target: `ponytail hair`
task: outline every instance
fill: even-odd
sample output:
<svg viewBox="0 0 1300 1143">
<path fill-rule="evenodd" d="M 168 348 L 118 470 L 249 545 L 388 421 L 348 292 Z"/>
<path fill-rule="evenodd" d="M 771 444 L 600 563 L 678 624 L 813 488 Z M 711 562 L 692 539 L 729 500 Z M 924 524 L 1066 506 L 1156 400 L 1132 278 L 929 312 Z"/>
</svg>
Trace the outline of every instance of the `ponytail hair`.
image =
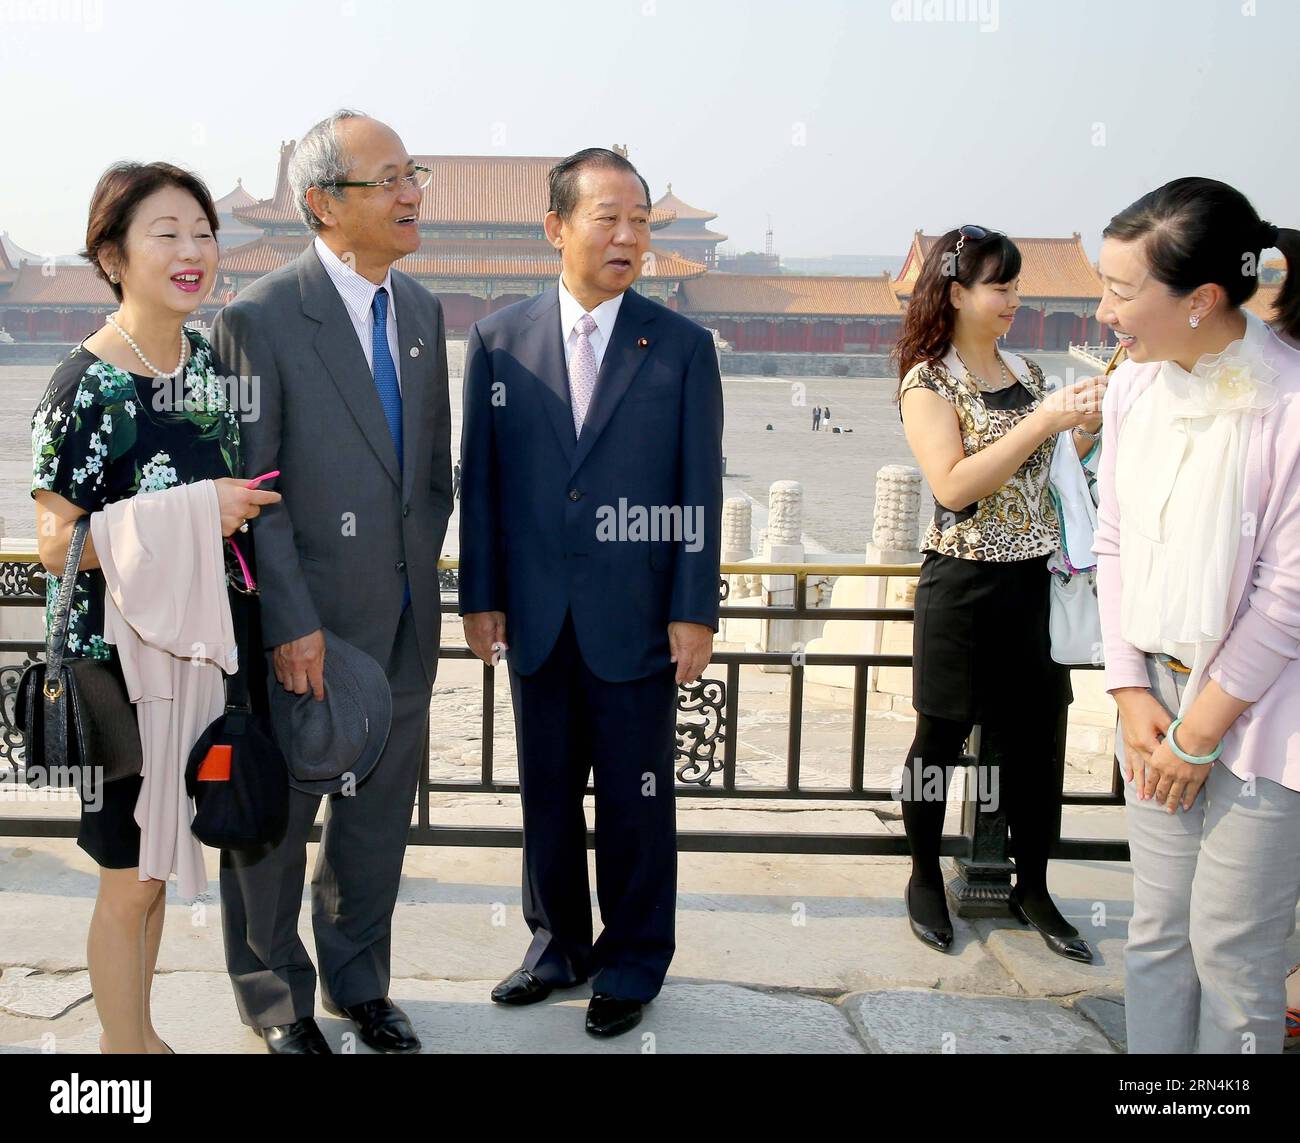
<svg viewBox="0 0 1300 1143">
<path fill-rule="evenodd" d="M 1287 273 L 1276 303 L 1275 325 L 1292 339 L 1300 339 L 1300 230 L 1280 228 L 1262 220 L 1243 193 L 1220 181 L 1199 177 L 1176 179 L 1144 195 L 1112 218 L 1102 235 L 1124 242 L 1146 239 L 1145 254 L 1153 277 L 1180 298 L 1208 282 L 1221 286 L 1232 308 L 1240 308 L 1257 293 L 1262 250 L 1277 247 L 1286 259 Z"/>
<path fill-rule="evenodd" d="M 925 257 L 892 354 L 899 371 L 899 391 L 906 375 L 918 363 L 940 361 L 948 351 L 955 328 L 956 311 L 951 301 L 951 284 L 956 281 L 968 289 L 983 283 L 1004 284 L 1013 281 L 1021 272 L 1022 258 L 1018 247 L 1004 234 L 986 229 L 983 239 L 966 238 L 958 255 L 957 250 L 961 229 L 950 230 L 935 242 Z M 896 389 L 895 401 L 902 396 Z"/>
<path fill-rule="evenodd" d="M 1273 245 L 1282 252 L 1286 265 L 1286 274 L 1275 305 L 1275 324 L 1293 340 L 1300 341 L 1300 230 L 1293 228 L 1276 228 L 1276 238 Z"/>
</svg>

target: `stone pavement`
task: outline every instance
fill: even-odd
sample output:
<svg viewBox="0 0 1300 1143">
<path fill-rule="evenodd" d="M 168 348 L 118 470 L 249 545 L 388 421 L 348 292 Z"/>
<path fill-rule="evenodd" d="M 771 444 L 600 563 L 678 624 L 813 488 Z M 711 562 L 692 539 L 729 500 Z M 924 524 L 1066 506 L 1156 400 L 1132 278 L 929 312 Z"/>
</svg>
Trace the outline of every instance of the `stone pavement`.
<svg viewBox="0 0 1300 1143">
<path fill-rule="evenodd" d="M 430 1052 L 1112 1052 L 1123 1046 L 1122 951 L 1131 904 L 1129 867 L 1111 862 L 1054 862 L 1050 881 L 1060 906 L 1098 951 L 1099 964 L 1081 967 L 1051 954 L 1036 934 L 1009 920 L 957 921 L 952 954 L 934 953 L 911 937 L 901 899 L 909 862 L 891 857 L 683 852 L 679 859 L 678 949 L 666 987 L 636 1032 L 613 1042 L 594 1041 L 582 1029 L 587 989 L 562 992 L 530 1010 L 501 1009 L 487 999 L 491 986 L 517 966 L 528 939 L 520 908 L 520 855 L 517 849 L 411 846 L 407 854 L 394 925 L 393 998 L 409 1011 Z M 70 839 L 0 838 L 0 1052 L 95 1050 L 98 1026 L 85 969 L 85 939 L 97 884 L 95 866 Z M 224 971 L 216 880 L 194 906 L 170 896 L 154 1002 L 158 1031 L 180 1052 L 262 1052 L 262 1042 L 240 1025 Z M 681 798 L 679 830 L 896 834 L 902 831 L 896 803 Z M 477 664 L 449 659 L 442 664 L 433 706 L 430 767 L 435 779 L 476 779 L 482 751 Z M 739 776 L 746 786 L 780 785 L 784 778 L 786 680 L 747 669 L 741 691 Z M 809 694 L 804 714 L 804 783 L 809 786 L 846 784 L 850 729 L 845 701 Z M 439 792 L 430 799 L 434 824 L 519 826 L 519 806 L 514 795 Z M 891 711 L 870 711 L 867 732 L 867 782 L 887 786 L 911 739 L 911 720 Z M 1123 836 L 1119 808 L 1067 807 L 1062 831 L 1076 837 Z M 515 776 L 508 692 L 503 680 L 497 694 L 497 777 Z M 1071 788 L 1099 788 L 1109 781 L 1108 761 L 1081 754 L 1070 766 Z M 0 814 L 76 814 L 75 802 L 19 801 L 7 790 Z M 339 1050 L 360 1050 L 346 1022 L 320 1014 L 321 1026 Z M 304 907 L 300 929 L 310 950 L 310 919 Z M 953 801 L 947 830 L 957 832 L 958 805 Z M 1298 938 L 1289 963 L 1300 959 Z"/>
<path fill-rule="evenodd" d="M 910 935 L 901 899 L 908 863 L 894 858 L 683 853 L 680 859 L 677 955 L 667 985 L 636 1031 L 613 1042 L 594 1041 L 582 1029 L 587 988 L 558 993 L 534 1009 L 503 1009 L 488 1001 L 489 988 L 516 966 L 528 936 L 520 914 L 518 850 L 412 847 L 408 852 L 394 925 L 393 998 L 408 1010 L 429 1052 L 863 1053 L 868 1052 L 1110 1053 L 1123 1046 L 1121 953 L 1130 909 L 1128 868 L 1114 863 L 1056 862 L 1051 881 L 1061 907 L 1100 954 L 1097 966 L 1077 966 L 1048 952 L 1037 935 L 1008 920 L 955 921 L 954 952 L 946 956 L 927 949 Z M 94 1051 L 99 1030 L 85 969 L 84 944 L 96 883 L 94 865 L 69 839 L 0 839 L 0 1052 Z M 215 879 L 206 901 L 191 905 L 169 898 L 154 1004 L 156 1027 L 178 1052 L 261 1052 L 262 1042 L 239 1024 L 224 971 Z M 319 1014 L 320 1023 L 337 1050 L 363 1052 L 345 1021 Z M 309 918 L 303 909 L 302 938 L 312 948 Z M 1300 960 L 1300 941 L 1292 941 L 1291 960 Z M 1072 833 L 1087 827 L 1066 821 Z"/>
<path fill-rule="evenodd" d="M 680 858 L 678 951 L 667 986 L 636 1032 L 612 1043 L 593 1041 L 581 1028 L 587 989 L 559 993 L 533 1010 L 506 1010 L 489 1003 L 488 989 L 517 965 L 528 935 L 520 915 L 517 850 L 411 847 L 395 916 L 392 997 L 409 1011 L 430 1052 L 817 1052 L 954 1051 L 1111 1052 L 1122 1036 L 1120 956 L 1128 907 L 1125 868 L 1058 862 L 1052 881 L 1063 908 L 1095 944 L 1101 964 L 1078 967 L 1048 953 L 1037 936 L 1008 921 L 956 922 L 955 952 L 945 957 L 921 946 L 908 931 L 900 894 L 908 871 L 903 859 L 684 853 Z M 84 943 L 97 880 L 92 862 L 68 839 L 0 839 L 0 1052 L 95 1050 L 98 1028 L 85 970 Z M 178 1052 L 260 1052 L 261 1042 L 239 1024 L 224 972 L 215 879 L 206 901 L 191 906 L 170 897 L 155 994 L 156 1027 Z M 321 1025 L 339 1050 L 357 1049 L 346 1022 L 321 1015 Z M 1089 924 L 1097 901 L 1104 903 L 1104 925 Z M 302 933 L 311 948 L 310 923 L 304 909 Z"/>
</svg>

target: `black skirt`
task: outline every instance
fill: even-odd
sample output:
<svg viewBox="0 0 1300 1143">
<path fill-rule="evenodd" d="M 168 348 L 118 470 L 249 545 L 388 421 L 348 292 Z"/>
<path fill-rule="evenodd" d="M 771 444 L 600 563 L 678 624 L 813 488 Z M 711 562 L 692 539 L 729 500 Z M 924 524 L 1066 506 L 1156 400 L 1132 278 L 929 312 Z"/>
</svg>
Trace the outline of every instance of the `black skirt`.
<svg viewBox="0 0 1300 1143">
<path fill-rule="evenodd" d="M 1056 663 L 1050 655 L 1050 574 L 1047 569 L 1048 556 L 1003 563 L 958 558 L 926 551 L 915 595 L 913 663 L 913 706 L 918 713 L 937 718 L 983 723 L 1014 720 L 1028 711 L 1044 711 L 1072 702 L 1069 668 Z"/>
<path fill-rule="evenodd" d="M 142 788 L 142 776 L 137 775 L 102 784 L 94 791 L 89 803 L 83 793 L 81 816 L 76 843 L 102 867 L 114 869 L 138 867 L 141 837 L 141 831 L 134 817 L 135 806 Z"/>
</svg>

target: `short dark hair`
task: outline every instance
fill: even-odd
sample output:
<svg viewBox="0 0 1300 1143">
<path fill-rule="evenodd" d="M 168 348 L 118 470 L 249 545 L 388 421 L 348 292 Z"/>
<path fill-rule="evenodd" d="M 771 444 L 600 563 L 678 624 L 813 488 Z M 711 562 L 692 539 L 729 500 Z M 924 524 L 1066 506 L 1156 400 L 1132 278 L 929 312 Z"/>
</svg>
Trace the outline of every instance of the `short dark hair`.
<svg viewBox="0 0 1300 1143">
<path fill-rule="evenodd" d="M 590 168 L 614 169 L 632 173 L 638 178 L 644 190 L 647 209 L 651 206 L 650 192 L 647 182 L 632 163 L 624 156 L 615 151 L 605 148 L 593 147 L 583 149 L 568 156 L 551 168 L 548 175 L 549 191 L 549 211 L 555 211 L 563 221 L 568 221 L 578 203 L 578 179 L 583 169 Z"/>
<path fill-rule="evenodd" d="M 190 193 L 198 202 L 215 234 L 219 227 L 219 219 L 211 195 L 203 181 L 191 172 L 167 162 L 144 163 L 126 161 L 112 164 L 101 176 L 93 192 L 89 211 L 85 247 L 80 253 L 94 268 L 99 277 L 106 281 L 118 301 L 122 301 L 123 293 L 120 284 L 112 282 L 99 264 L 99 254 L 107 248 L 115 249 L 124 262 L 126 233 L 140 203 L 155 192 L 169 186 L 175 186 Z"/>
</svg>

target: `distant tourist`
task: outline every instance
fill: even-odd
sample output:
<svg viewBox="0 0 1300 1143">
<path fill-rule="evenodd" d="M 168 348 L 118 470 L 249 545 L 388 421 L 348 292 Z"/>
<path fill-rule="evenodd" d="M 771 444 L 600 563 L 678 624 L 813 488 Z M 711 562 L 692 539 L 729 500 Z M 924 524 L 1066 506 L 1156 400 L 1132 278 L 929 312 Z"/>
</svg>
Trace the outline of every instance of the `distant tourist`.
<svg viewBox="0 0 1300 1143">
<path fill-rule="evenodd" d="M 820 422 L 822 426 L 829 427 L 831 422 L 831 419 L 829 406 L 824 406 L 821 410 Z"/>
<path fill-rule="evenodd" d="M 586 1030 L 597 1037 L 621 1034 L 640 1022 L 643 1006 L 658 995 L 675 951 L 676 850 L 674 749 L 678 685 L 696 681 L 708 665 L 719 615 L 718 577 L 722 494 L 722 384 L 709 331 L 633 289 L 650 243 L 650 198 L 645 181 L 624 156 L 593 147 L 565 158 L 550 171 L 545 233 L 562 258 L 562 272 L 554 287 L 477 321 L 469 337 L 464 389 L 459 600 L 468 646 L 487 664 L 507 654 L 518 749 L 524 837 L 523 913 L 532 937 L 519 969 L 491 991 L 494 1002 L 522 1006 L 591 980 Z M 647 499 L 647 509 L 692 517 L 699 531 L 692 542 L 685 535 L 607 536 L 601 516 L 622 498 Z M 598 818 L 595 863 L 603 931 L 593 943 L 583 798 L 591 774 Z"/>
<path fill-rule="evenodd" d="M 437 564 L 453 503 L 443 313 L 435 296 L 392 264 L 420 247 L 417 219 L 429 172 L 415 162 L 392 127 L 345 109 L 310 127 L 292 154 L 288 176 L 295 206 L 313 238 L 293 261 L 254 282 L 217 315 L 213 339 L 234 372 L 260 378 L 260 416 L 245 424 L 246 453 L 253 472 L 279 467 L 287 504 L 263 515 L 256 525 L 264 634 L 276 678 L 273 702 L 282 724 L 334 729 L 334 743 L 353 743 L 342 756 L 314 734 L 282 743 L 292 773 L 289 827 L 281 843 L 265 851 L 232 851 L 223 856 L 221 891 L 227 967 L 241 1020 L 258 1033 L 272 1054 L 329 1054 L 331 1049 L 314 1018 L 317 970 L 298 933 L 309 838 L 323 797 L 328 806 L 311 886 L 312 926 L 323 1006 L 351 1021 L 364 1044 L 381 1053 L 419 1052 L 421 1043 L 404 1011 L 390 999 L 392 922 L 416 790 L 425 766 L 431 694 L 439 659 L 440 601 Z M 392 700 L 368 705 L 358 684 L 345 691 L 336 668 L 365 680 L 377 664 Z M 351 699 L 317 715 L 316 705 L 342 693 Z M 392 708 L 386 740 L 378 712 Z M 310 759 L 294 744 L 313 740 Z"/>
<path fill-rule="evenodd" d="M 1135 900 L 1125 958 L 1127 1035 L 1129 1052 L 1276 1053 L 1284 1041 L 1286 947 L 1300 894 L 1300 426 L 1300 353 L 1243 306 L 1257 293 L 1256 267 L 1263 249 L 1281 248 L 1289 269 L 1276 304 L 1277 333 L 1300 338 L 1300 232 L 1264 222 L 1241 192 L 1213 179 L 1183 177 L 1150 192 L 1116 215 L 1105 230 L 1100 265 L 1105 291 L 1096 315 L 1129 351 L 1107 398 L 1096 544 L 1108 690 L 1120 708 L 1116 752 L 1123 766 Z"/>
<path fill-rule="evenodd" d="M 1000 764 L 996 778 L 1014 846 L 1016 879 L 1010 902 L 1014 914 L 1038 930 L 1051 950 L 1073 960 L 1091 962 L 1092 950 L 1057 908 L 1047 890 L 1048 852 L 1061 803 L 1056 770 L 1057 728 L 1072 697 L 1068 670 L 1050 657 L 1048 558 L 1060 545 L 1057 515 L 1048 494 L 1049 468 L 1059 432 L 1074 428 L 1097 432 L 1103 381 L 1090 378 L 1048 395 L 1039 365 L 998 349 L 998 341 L 1010 328 L 1019 303 L 1020 251 L 1005 235 L 975 225 L 945 233 L 925 258 L 895 353 L 901 379 L 898 395 L 906 436 L 935 499 L 935 511 L 922 544 L 925 552 L 915 597 L 913 678 L 917 726 L 904 771 L 902 814 L 913 862 L 905 897 L 911 928 L 921 942 L 946 952 L 954 939 L 938 860 L 948 781 L 975 723 L 981 726 L 982 752 Z M 1079 436 L 1075 444 L 1080 458 L 1091 452 L 1094 442 Z"/>
<path fill-rule="evenodd" d="M 179 571 L 203 564 L 202 523 L 193 494 L 200 482 L 212 482 L 216 500 L 206 537 L 231 536 L 280 495 L 247 487 L 242 475 L 240 425 L 221 396 L 224 370 L 201 335 L 185 327 L 216 281 L 218 217 L 208 190 L 195 175 L 167 163 L 117 163 L 102 175 L 91 199 L 84 255 L 118 301 L 116 312 L 58 365 L 32 419 L 38 545 L 53 609 L 75 524 L 89 514 L 90 526 L 73 587 L 65 657 L 102 660 L 126 675 L 121 645 L 105 640 L 107 614 L 105 566 L 112 568 L 116 587 L 113 615 L 150 631 L 155 645 L 194 645 L 193 623 L 218 628 L 225 576 L 219 569 L 215 600 L 210 583 Z M 183 785 L 185 764 L 198 735 L 225 707 L 221 679 L 208 660 L 160 652 L 169 682 L 204 666 L 205 685 L 174 691 L 171 701 L 142 701 L 126 716 L 140 721 L 144 769 L 92 783 L 96 796 L 83 803 L 76 843 L 99 865 L 99 884 L 86 947 L 91 987 L 102 1030 L 98 1043 L 104 1053 L 168 1053 L 152 1021 L 150 994 L 162 936 L 167 879 L 175 872 L 181 895 L 194 898 L 208 889 L 202 851 L 192 834 Z M 175 551 L 186 519 L 194 520 L 194 551 L 170 565 L 139 557 L 140 545 Z M 139 493 L 151 494 L 150 520 L 121 515 Z M 166 504 L 168 535 L 151 535 Z M 159 658 L 153 657 L 150 681 L 159 688 Z M 207 616 L 191 586 L 206 590 Z M 162 584 L 150 577 L 151 565 L 163 567 Z M 256 660 L 256 650 L 245 647 L 244 662 Z"/>
<path fill-rule="evenodd" d="M 818 431 L 821 419 L 822 411 L 820 406 L 815 406 L 813 412 L 813 431 Z"/>
</svg>

